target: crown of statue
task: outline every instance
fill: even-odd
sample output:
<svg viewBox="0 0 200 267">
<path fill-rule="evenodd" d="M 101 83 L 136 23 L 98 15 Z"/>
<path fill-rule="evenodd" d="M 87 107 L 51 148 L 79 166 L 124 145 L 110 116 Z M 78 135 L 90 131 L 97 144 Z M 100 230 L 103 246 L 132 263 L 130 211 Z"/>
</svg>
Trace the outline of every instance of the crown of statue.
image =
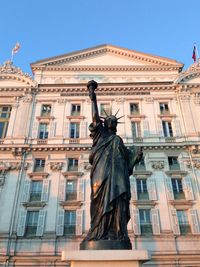
<svg viewBox="0 0 200 267">
<path fill-rule="evenodd" d="M 114 114 L 116 115 L 112 115 L 110 111 L 110 114 L 107 113 L 105 109 L 103 109 L 104 114 L 105 112 L 106 117 L 101 116 L 99 117 L 105 120 L 103 121 L 106 121 L 110 119 L 117 122 L 118 123 L 124 123 L 122 122 L 118 122 L 118 120 L 122 118 L 123 116 L 124 118 L 124 115 L 117 118 L 118 117 L 116 117 L 119 111 L 119 110 Z"/>
</svg>

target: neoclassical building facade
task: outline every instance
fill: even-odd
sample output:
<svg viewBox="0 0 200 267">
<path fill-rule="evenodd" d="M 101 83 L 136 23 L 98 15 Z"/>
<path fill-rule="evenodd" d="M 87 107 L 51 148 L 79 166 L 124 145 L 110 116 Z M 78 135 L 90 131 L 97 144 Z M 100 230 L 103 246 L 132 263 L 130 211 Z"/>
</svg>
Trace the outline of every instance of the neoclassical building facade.
<svg viewBox="0 0 200 267">
<path fill-rule="evenodd" d="M 90 223 L 90 167 L 88 158 L 92 143 L 89 134 L 88 126 L 91 121 L 91 105 L 86 85 L 89 80 L 94 79 L 99 85 L 97 92 L 100 113 L 103 117 L 105 112 L 114 114 L 119 110 L 118 116 L 124 116 L 118 126 L 118 133 L 122 138 L 127 147 L 134 145 L 143 147 L 144 157 L 140 164 L 136 165 L 130 178 L 132 198 L 130 202 L 131 218 L 128 227 L 133 249 L 146 249 L 151 255 L 151 260 L 142 264 L 146 267 L 200 266 L 200 96 L 200 66 L 198 62 L 183 71 L 183 64 L 174 60 L 109 45 L 99 46 L 31 63 L 33 77 L 24 73 L 9 61 L 0 66 L 0 266 L 68 266 L 69 263 L 61 261 L 61 251 L 79 250 L 79 245 L 89 229 Z"/>
</svg>

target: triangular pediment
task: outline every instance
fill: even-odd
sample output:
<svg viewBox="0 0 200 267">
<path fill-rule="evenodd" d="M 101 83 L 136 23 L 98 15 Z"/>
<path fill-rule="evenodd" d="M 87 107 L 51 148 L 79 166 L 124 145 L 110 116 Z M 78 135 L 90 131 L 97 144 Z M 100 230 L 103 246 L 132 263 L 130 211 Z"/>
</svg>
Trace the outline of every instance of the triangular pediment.
<svg viewBox="0 0 200 267">
<path fill-rule="evenodd" d="M 156 66 L 160 67 L 165 66 L 163 67 L 169 66 L 182 68 L 183 64 L 175 60 L 170 59 L 149 54 L 138 52 L 134 50 L 125 49 L 120 47 L 109 45 L 103 45 L 63 55 L 42 60 L 36 62 L 31 64 L 31 66 L 34 70 L 35 67 L 39 68 L 40 67 L 57 67 L 84 66 L 140 66 L 138 67 L 147 66 Z"/>
</svg>

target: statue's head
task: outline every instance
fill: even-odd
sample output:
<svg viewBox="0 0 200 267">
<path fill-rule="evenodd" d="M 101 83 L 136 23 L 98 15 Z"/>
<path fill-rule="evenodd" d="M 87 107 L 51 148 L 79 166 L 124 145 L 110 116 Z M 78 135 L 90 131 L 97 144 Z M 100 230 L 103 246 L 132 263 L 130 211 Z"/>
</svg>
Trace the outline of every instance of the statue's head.
<svg viewBox="0 0 200 267">
<path fill-rule="evenodd" d="M 117 122 L 118 124 L 117 118 L 116 116 L 110 115 L 111 116 L 107 116 L 104 120 L 104 125 L 107 129 L 112 130 L 115 132 L 117 131 Z"/>
<path fill-rule="evenodd" d="M 118 122 L 119 119 L 123 117 L 124 116 L 122 116 L 118 118 L 116 116 L 119 110 L 118 110 L 116 114 L 114 115 L 109 115 L 104 111 L 106 115 L 106 117 L 100 117 L 104 119 L 104 125 L 107 130 L 112 132 L 115 133 L 117 132 L 117 124 L 122 122 Z"/>
</svg>

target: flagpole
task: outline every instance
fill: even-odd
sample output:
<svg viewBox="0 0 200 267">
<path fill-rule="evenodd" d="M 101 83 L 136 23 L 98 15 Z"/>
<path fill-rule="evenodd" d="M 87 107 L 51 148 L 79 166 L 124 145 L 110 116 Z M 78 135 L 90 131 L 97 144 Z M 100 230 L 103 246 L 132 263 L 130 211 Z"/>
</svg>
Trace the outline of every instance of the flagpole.
<svg viewBox="0 0 200 267">
<path fill-rule="evenodd" d="M 197 59 L 199 59 L 199 55 L 198 50 L 196 43 L 194 43 L 195 48 L 196 46 L 196 51 Z"/>
</svg>

